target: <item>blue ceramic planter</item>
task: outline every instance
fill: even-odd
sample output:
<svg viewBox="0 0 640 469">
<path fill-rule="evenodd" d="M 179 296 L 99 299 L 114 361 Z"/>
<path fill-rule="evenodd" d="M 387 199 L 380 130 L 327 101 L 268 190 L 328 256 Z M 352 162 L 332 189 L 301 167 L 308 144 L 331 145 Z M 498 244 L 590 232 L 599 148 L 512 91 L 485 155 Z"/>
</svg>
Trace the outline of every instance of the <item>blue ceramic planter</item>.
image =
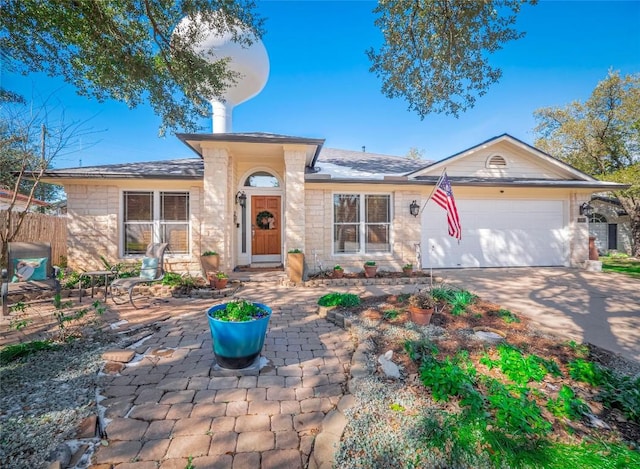
<svg viewBox="0 0 640 469">
<path fill-rule="evenodd" d="M 259 354 L 262 349 L 272 311 L 268 306 L 258 303 L 253 303 L 260 308 L 268 312 L 267 316 L 259 319 L 245 322 L 232 322 L 215 319 L 212 315 L 217 311 L 226 308 L 226 304 L 217 305 L 206 310 L 213 342 L 213 349 L 218 365 L 224 368 L 235 369 L 241 369 L 250 365 Z"/>
</svg>

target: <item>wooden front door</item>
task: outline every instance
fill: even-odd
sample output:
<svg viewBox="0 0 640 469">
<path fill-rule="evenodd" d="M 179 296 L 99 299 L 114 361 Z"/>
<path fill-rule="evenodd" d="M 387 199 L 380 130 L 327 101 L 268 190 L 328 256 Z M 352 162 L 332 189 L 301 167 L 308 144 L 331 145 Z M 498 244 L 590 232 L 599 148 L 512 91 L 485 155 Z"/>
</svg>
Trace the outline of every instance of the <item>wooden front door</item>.
<svg viewBox="0 0 640 469">
<path fill-rule="evenodd" d="M 252 255 L 256 256 L 265 255 L 281 255 L 281 200 L 280 196 L 252 196 L 251 200 L 252 214 L 251 220 L 252 226 Z"/>
</svg>

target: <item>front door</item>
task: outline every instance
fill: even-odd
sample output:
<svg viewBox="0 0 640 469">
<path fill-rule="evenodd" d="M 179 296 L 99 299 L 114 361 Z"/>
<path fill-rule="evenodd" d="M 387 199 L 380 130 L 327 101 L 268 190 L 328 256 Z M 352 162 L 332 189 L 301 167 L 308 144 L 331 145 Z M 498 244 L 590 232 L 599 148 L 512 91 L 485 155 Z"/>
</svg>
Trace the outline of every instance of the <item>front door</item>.
<svg viewBox="0 0 640 469">
<path fill-rule="evenodd" d="M 281 260 L 281 200 L 280 196 L 264 196 L 256 195 L 251 197 L 251 204 L 252 244 L 252 262 L 272 262 Z"/>
</svg>

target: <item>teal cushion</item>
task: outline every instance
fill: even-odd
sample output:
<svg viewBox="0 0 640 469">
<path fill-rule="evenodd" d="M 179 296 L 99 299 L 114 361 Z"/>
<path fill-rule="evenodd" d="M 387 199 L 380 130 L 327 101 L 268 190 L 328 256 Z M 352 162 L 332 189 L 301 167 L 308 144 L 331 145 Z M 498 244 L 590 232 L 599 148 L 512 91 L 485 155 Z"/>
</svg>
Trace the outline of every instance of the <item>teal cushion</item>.
<svg viewBox="0 0 640 469">
<path fill-rule="evenodd" d="M 152 257 L 143 257 L 142 264 L 140 272 L 140 277 L 146 280 L 152 280 L 156 278 L 158 266 L 158 258 Z"/>
<path fill-rule="evenodd" d="M 11 282 L 32 281 L 40 281 L 48 279 L 46 270 L 47 262 L 47 257 L 43 258 L 34 258 L 14 259 L 14 267 L 13 269 L 14 275 Z"/>
</svg>

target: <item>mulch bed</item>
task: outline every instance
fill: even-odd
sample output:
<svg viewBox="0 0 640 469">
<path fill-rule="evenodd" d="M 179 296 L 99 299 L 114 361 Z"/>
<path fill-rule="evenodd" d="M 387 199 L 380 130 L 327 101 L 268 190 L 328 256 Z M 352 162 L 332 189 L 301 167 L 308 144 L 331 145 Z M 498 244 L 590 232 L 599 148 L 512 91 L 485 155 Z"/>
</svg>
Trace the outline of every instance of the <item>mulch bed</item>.
<svg viewBox="0 0 640 469">
<path fill-rule="evenodd" d="M 490 375 L 494 370 L 488 371 L 479 361 L 483 354 L 490 349 L 488 342 L 472 339 L 474 328 L 504 333 L 507 342 L 528 354 L 534 354 L 548 360 L 554 360 L 560 367 L 563 377 L 547 376 L 541 383 L 529 383 L 538 389 L 558 388 L 565 384 L 570 385 L 588 405 L 593 413 L 611 427 L 609 432 L 619 434 L 624 440 L 640 443 L 640 425 L 629 421 L 616 409 L 606 409 L 597 399 L 597 392 L 588 385 L 571 379 L 566 364 L 578 357 L 575 347 L 556 337 L 538 332 L 534 323 L 520 314 L 514 314 L 520 322 L 507 322 L 500 316 L 501 306 L 478 298 L 467 310 L 466 314 L 454 316 L 447 305 L 441 304 L 433 315 L 430 324 L 443 329 L 444 333 L 435 343 L 439 351 L 438 358 L 450 356 L 461 350 L 466 350 L 477 368 Z M 385 329 L 391 326 L 405 326 L 410 322 L 407 299 L 407 295 L 365 298 L 359 306 L 348 308 L 340 308 L 342 313 L 354 319 L 361 319 L 377 323 L 374 328 L 380 332 L 373 339 L 376 357 L 393 350 L 393 361 L 401 366 L 405 376 L 413 379 L 407 379 L 407 386 L 417 386 L 416 392 L 425 392 L 424 386 L 417 380 L 418 364 L 410 359 L 404 349 L 404 340 L 398 339 L 397 334 L 385 334 Z M 587 360 L 592 361 L 623 375 L 636 376 L 640 373 L 640 364 L 623 358 L 608 351 L 587 343 L 588 351 Z M 585 422 L 573 422 L 571 431 L 554 424 L 555 436 L 563 441 L 572 432 L 596 438 L 606 430 L 590 428 Z"/>
</svg>

